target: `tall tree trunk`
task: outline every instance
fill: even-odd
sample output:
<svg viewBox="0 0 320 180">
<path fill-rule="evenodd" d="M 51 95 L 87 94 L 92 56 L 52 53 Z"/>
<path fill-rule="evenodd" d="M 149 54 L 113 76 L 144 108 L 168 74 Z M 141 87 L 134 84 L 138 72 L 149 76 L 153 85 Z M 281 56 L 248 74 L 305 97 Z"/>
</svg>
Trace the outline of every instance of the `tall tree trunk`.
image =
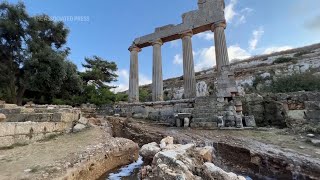
<svg viewBox="0 0 320 180">
<path fill-rule="evenodd" d="M 16 103 L 18 106 L 22 106 L 22 102 L 24 93 L 26 89 L 24 88 L 26 87 L 20 87 L 18 90 L 16 101 Z"/>
</svg>

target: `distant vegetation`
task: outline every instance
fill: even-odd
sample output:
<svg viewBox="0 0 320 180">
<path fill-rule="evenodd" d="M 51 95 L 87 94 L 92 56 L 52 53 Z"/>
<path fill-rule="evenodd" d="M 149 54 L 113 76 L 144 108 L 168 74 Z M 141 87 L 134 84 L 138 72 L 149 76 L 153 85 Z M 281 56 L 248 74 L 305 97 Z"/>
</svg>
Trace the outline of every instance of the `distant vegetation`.
<svg viewBox="0 0 320 180">
<path fill-rule="evenodd" d="M 247 90 L 250 92 L 262 92 L 283 93 L 291 92 L 304 91 L 320 91 L 320 75 L 315 73 L 319 71 L 311 70 L 308 71 L 303 73 L 295 73 L 291 75 L 286 75 L 278 77 L 273 78 L 269 77 L 264 78 L 260 76 L 257 76 L 253 82 L 253 86 Z"/>
<path fill-rule="evenodd" d="M 295 62 L 295 58 L 291 57 L 280 57 L 276 59 L 273 63 L 274 64 L 278 64 L 290 62 Z"/>
<path fill-rule="evenodd" d="M 117 66 L 115 63 L 96 56 L 89 58 L 85 58 L 85 64 L 81 65 L 85 68 L 85 72 L 78 72 L 76 65 L 69 60 L 70 47 L 66 47 L 69 30 L 65 26 L 63 22 L 57 22 L 50 20 L 49 16 L 45 15 L 29 16 L 23 3 L 13 4 L 2 2 L 0 5 L 0 99 L 10 103 L 21 105 L 29 101 L 39 104 L 60 104 L 79 105 L 83 103 L 92 103 L 98 105 L 108 104 L 117 101 L 127 100 L 127 96 L 123 94 L 116 95 L 111 90 L 113 87 L 106 85 L 117 80 L 117 74 L 116 76 Z"/>
</svg>

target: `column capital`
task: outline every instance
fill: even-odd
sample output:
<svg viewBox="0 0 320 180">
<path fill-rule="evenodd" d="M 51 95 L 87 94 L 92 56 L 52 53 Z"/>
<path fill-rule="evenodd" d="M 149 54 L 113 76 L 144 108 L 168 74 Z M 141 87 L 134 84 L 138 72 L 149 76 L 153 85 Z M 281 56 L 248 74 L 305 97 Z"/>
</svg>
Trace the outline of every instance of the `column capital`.
<svg viewBox="0 0 320 180">
<path fill-rule="evenodd" d="M 218 27 L 223 27 L 225 30 L 226 26 L 227 26 L 226 21 L 220 21 L 222 22 L 218 22 L 214 23 L 211 27 L 212 32 L 213 31 Z"/>
<path fill-rule="evenodd" d="M 160 39 L 158 39 L 151 42 L 151 43 L 153 46 L 158 44 L 158 45 L 162 46 L 163 45 L 163 41 Z"/>
<path fill-rule="evenodd" d="M 133 51 L 140 52 L 141 51 L 141 47 L 140 49 L 137 45 L 133 44 L 127 49 L 131 52 Z"/>
<path fill-rule="evenodd" d="M 187 36 L 192 37 L 193 35 L 193 34 L 192 30 L 188 30 L 190 31 L 186 31 L 181 34 L 181 38 L 183 38 Z"/>
</svg>

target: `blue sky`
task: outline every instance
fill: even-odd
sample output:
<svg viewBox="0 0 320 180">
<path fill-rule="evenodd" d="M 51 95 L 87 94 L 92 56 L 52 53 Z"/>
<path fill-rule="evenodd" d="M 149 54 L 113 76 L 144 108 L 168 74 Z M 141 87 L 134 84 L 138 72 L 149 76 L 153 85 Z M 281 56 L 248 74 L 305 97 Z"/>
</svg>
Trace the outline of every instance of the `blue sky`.
<svg viewBox="0 0 320 180">
<path fill-rule="evenodd" d="M 87 19 L 83 21 L 75 20 L 65 20 L 65 24 L 70 30 L 67 46 L 71 48 L 71 54 L 69 58 L 82 70 L 81 63 L 85 57 L 97 55 L 109 60 L 115 61 L 118 65 L 119 81 L 115 83 L 118 87 L 117 91 L 127 89 L 128 85 L 129 59 L 129 51 L 127 50 L 134 38 L 154 32 L 154 28 L 169 24 L 177 24 L 181 22 L 181 13 L 197 9 L 197 0 L 92 0 L 88 1 L 46 0 L 25 0 L 28 12 L 33 15 L 44 13 L 54 18 L 60 18 L 81 16 Z M 252 56 L 311 44 L 320 42 L 320 0 L 226 0 L 226 17 L 228 25 L 226 32 L 228 48 L 230 59 L 242 59 Z M 206 32 L 192 37 L 193 44 L 195 65 L 196 71 L 213 67 L 215 61 L 213 33 Z M 182 61 L 181 56 L 182 52 L 181 41 L 175 41 L 163 45 L 162 51 L 163 55 L 163 71 L 164 79 L 182 75 Z M 140 84 L 151 83 L 152 75 L 152 48 L 145 48 L 139 55 Z M 8 0 L 15 3 L 19 0 Z"/>
</svg>

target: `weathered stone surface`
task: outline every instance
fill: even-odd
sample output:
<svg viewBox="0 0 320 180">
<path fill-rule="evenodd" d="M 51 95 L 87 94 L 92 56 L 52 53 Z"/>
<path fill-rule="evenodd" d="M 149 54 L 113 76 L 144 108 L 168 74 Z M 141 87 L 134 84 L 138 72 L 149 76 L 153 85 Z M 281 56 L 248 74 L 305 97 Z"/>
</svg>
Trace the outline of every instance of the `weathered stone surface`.
<svg viewBox="0 0 320 180">
<path fill-rule="evenodd" d="M 214 154 L 213 155 L 214 149 L 212 146 L 206 146 L 204 147 L 198 147 L 195 149 L 196 151 L 200 156 L 203 160 L 205 162 L 213 162 L 213 158 Z"/>
<path fill-rule="evenodd" d="M 245 119 L 245 123 L 247 127 L 256 127 L 255 117 L 253 116 L 245 116 L 244 119 Z"/>
<path fill-rule="evenodd" d="M 312 139 L 311 142 L 314 146 L 320 147 L 320 140 L 314 139 Z"/>
<path fill-rule="evenodd" d="M 168 137 L 165 138 L 160 141 L 160 148 L 163 149 L 167 146 L 170 145 L 172 145 L 174 140 L 173 137 L 168 136 Z"/>
<path fill-rule="evenodd" d="M 232 173 L 228 173 L 224 171 L 220 168 L 211 163 L 207 163 L 209 162 L 205 163 L 204 164 L 202 168 L 203 169 L 202 174 L 203 175 L 205 179 L 211 179 L 228 180 L 244 180 L 246 179 L 242 176 L 237 176 L 236 174 Z"/>
<path fill-rule="evenodd" d="M 81 124 L 76 124 L 73 128 L 73 132 L 79 132 L 85 129 L 87 127 L 85 125 Z"/>
<path fill-rule="evenodd" d="M 161 151 L 160 147 L 159 146 L 156 142 L 151 142 L 153 143 L 146 144 L 142 146 L 139 152 L 139 154 L 143 157 L 145 161 L 151 161 L 156 154 Z"/>
<path fill-rule="evenodd" d="M 180 35 L 188 31 L 195 29 L 202 29 L 201 32 L 203 31 L 210 30 L 211 26 L 214 22 L 221 22 L 225 20 L 224 15 L 224 3 L 219 0 L 210 0 L 204 1 L 200 0 L 202 1 L 198 1 L 198 5 L 199 9 L 195 11 L 188 12 L 182 15 L 182 23 L 177 25 L 168 25 L 161 27 L 155 29 L 155 33 L 154 33 L 134 39 L 134 44 L 138 45 L 141 48 L 149 46 L 157 39 L 164 39 L 167 41 L 171 41 L 180 38 Z M 200 33 L 195 31 L 193 32 Z"/>
<path fill-rule="evenodd" d="M 77 121 L 80 123 L 84 125 L 87 125 L 89 121 L 88 120 L 87 118 L 83 117 L 82 117 Z"/>
<path fill-rule="evenodd" d="M 0 113 L 0 122 L 2 122 L 6 120 L 6 116 L 4 114 Z"/>
</svg>

